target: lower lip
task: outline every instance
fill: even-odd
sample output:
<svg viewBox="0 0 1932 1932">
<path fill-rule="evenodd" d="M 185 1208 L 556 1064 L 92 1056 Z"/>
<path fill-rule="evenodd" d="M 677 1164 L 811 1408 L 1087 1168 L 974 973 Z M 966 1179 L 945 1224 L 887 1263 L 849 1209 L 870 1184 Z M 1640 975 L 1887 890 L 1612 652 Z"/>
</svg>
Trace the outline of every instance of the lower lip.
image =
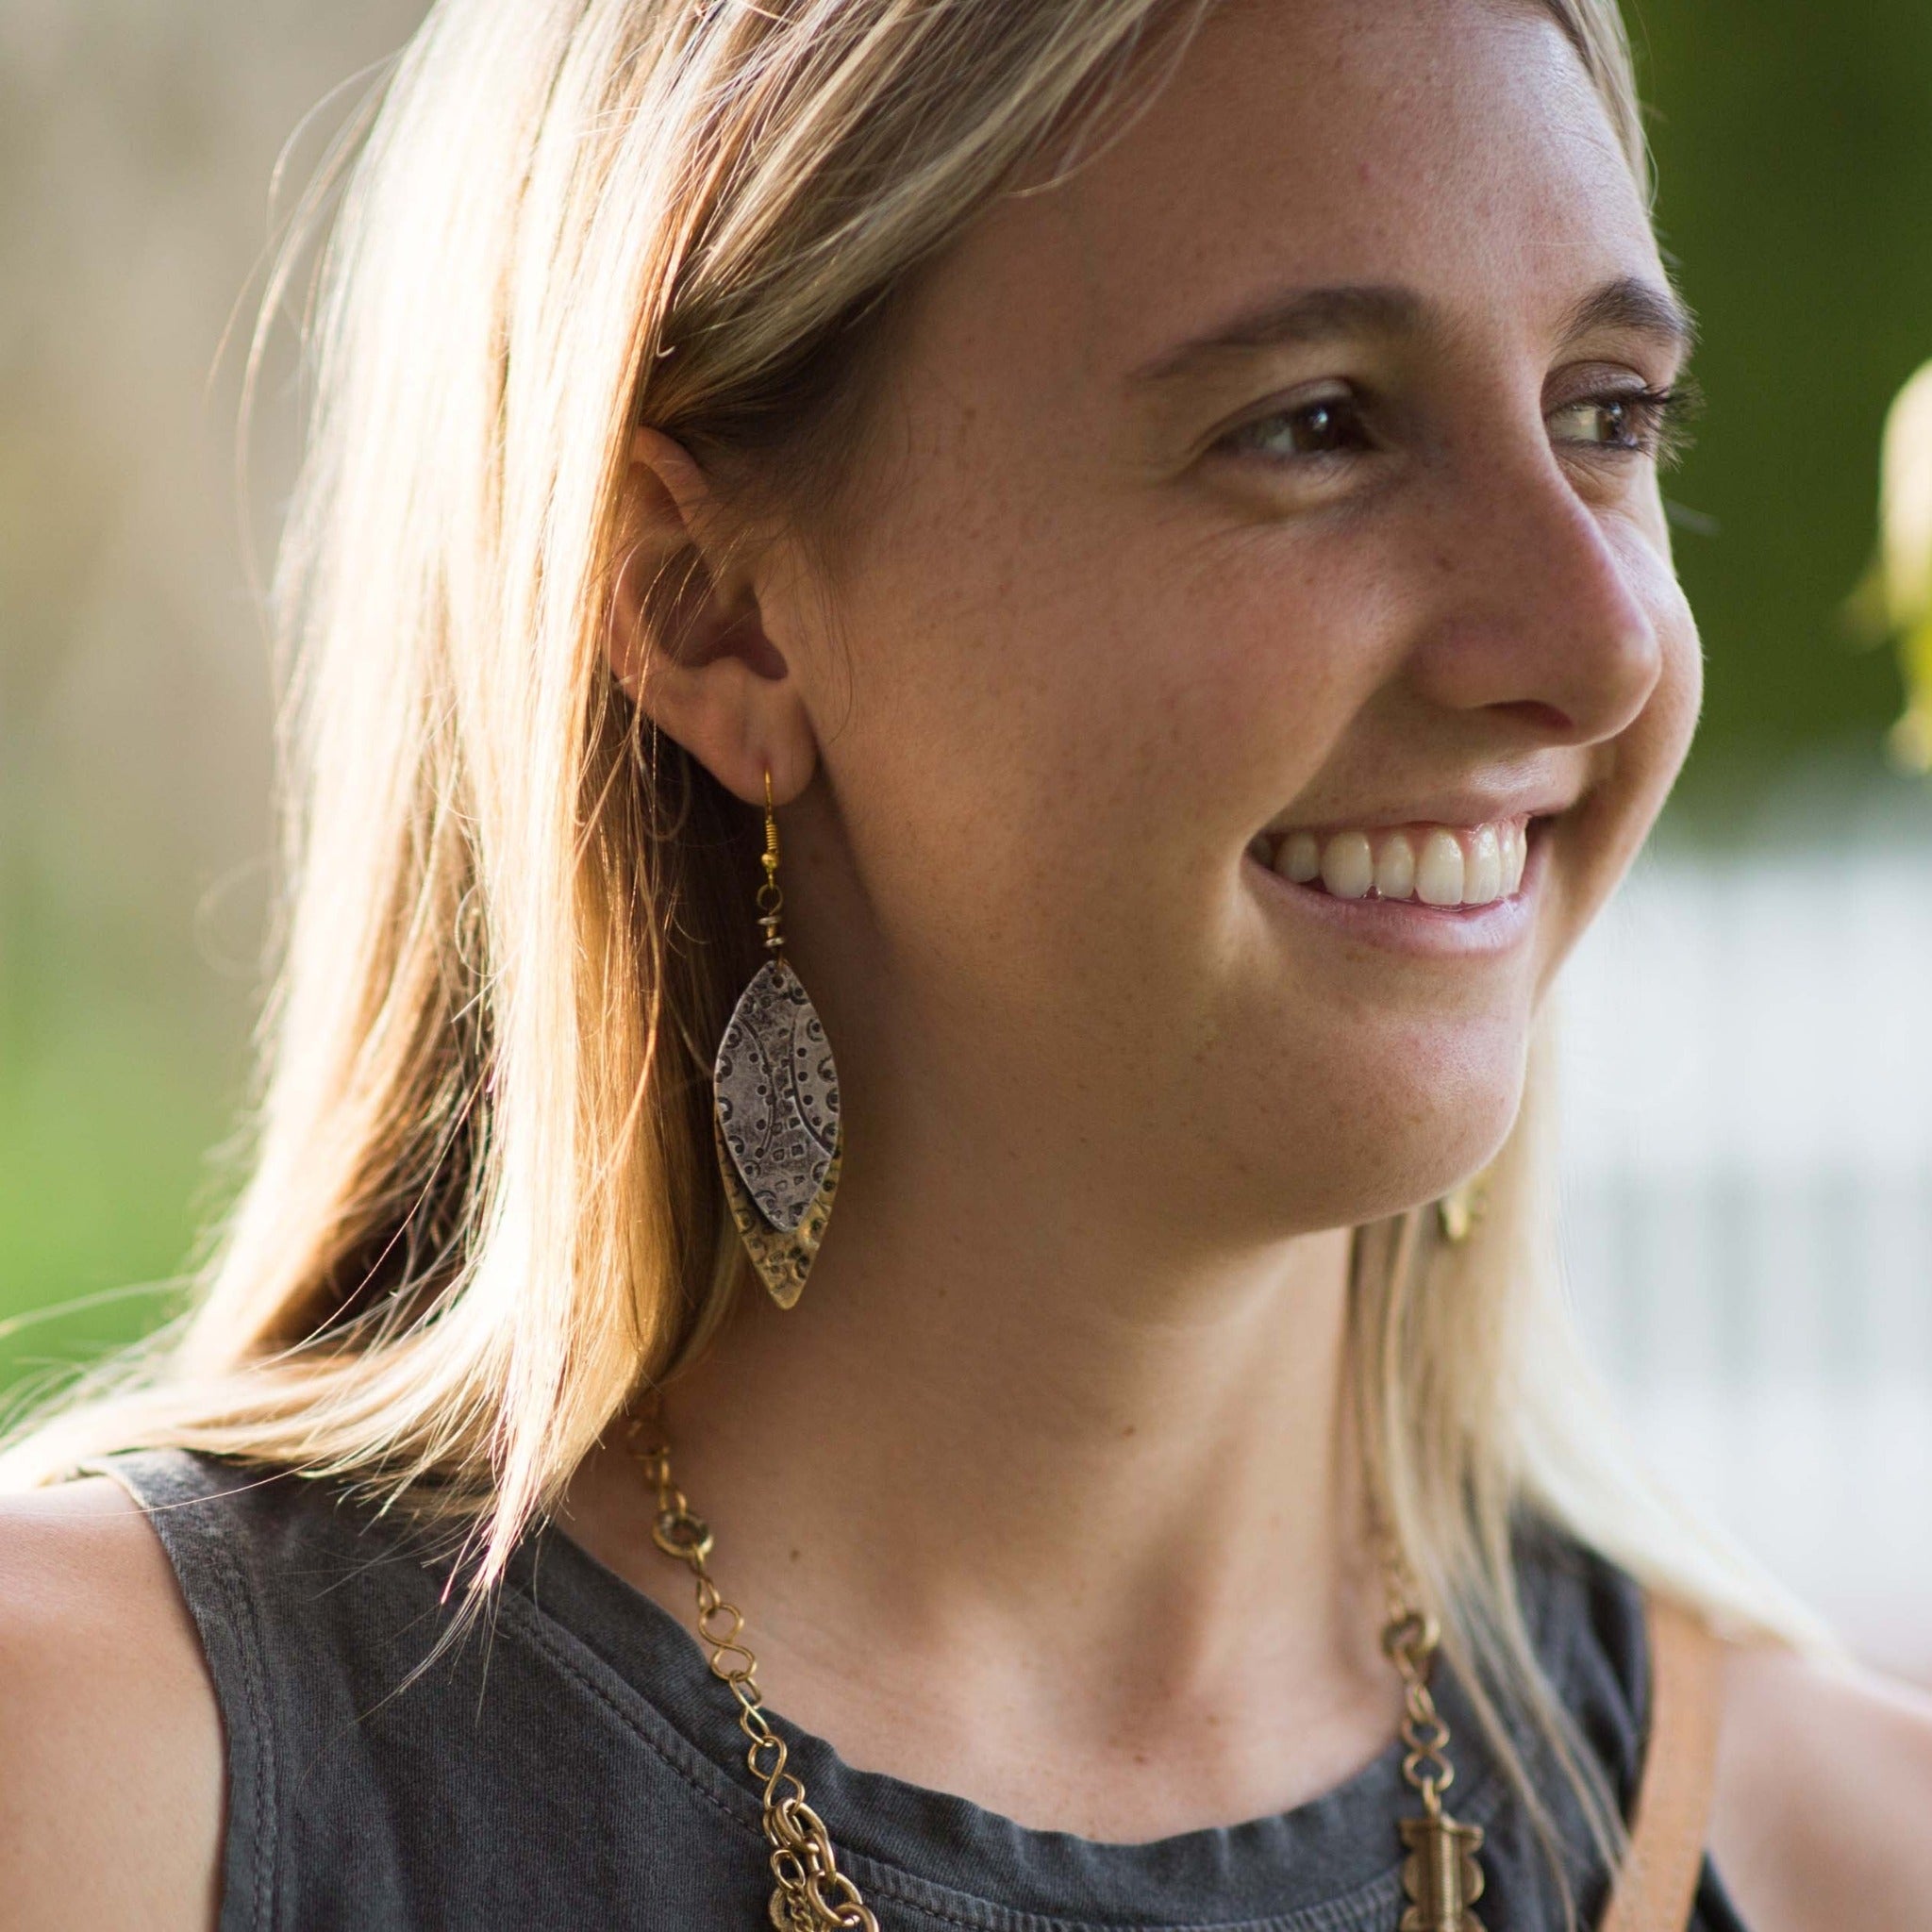
<svg viewBox="0 0 1932 1932">
<path fill-rule="evenodd" d="M 1351 900 L 1285 878 L 1247 852 L 1243 861 L 1260 874 L 1262 889 L 1299 916 L 1315 921 L 1344 937 L 1393 952 L 1436 958 L 1486 958 L 1507 954 L 1524 942 L 1534 923 L 1534 903 L 1543 863 L 1543 841 L 1539 828 L 1532 828 L 1523 880 L 1512 895 L 1482 906 L 1438 908 L 1416 901 L 1386 900 L 1371 896 Z"/>
</svg>

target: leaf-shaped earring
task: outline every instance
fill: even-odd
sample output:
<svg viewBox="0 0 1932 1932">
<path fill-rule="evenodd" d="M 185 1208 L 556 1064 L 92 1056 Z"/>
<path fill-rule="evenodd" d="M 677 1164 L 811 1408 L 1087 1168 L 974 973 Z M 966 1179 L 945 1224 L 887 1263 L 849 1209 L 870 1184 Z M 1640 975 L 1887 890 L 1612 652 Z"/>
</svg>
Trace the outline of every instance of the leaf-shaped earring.
<svg viewBox="0 0 1932 1932">
<path fill-rule="evenodd" d="M 768 769 L 765 774 L 766 843 L 760 861 L 766 874 L 757 895 L 770 958 L 741 994 L 724 1034 L 714 1064 L 714 1135 L 727 1201 L 754 1266 L 779 1307 L 796 1304 L 823 1238 L 841 1168 L 842 1139 L 837 1071 L 823 1024 L 783 952 L 778 837 Z"/>
</svg>

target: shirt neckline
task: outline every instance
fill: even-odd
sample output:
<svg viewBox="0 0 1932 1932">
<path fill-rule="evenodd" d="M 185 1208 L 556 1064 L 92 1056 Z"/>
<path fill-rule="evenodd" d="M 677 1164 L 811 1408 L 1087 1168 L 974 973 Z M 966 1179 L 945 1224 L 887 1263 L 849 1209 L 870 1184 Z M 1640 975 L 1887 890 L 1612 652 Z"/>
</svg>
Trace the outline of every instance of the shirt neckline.
<svg viewBox="0 0 1932 1932">
<path fill-rule="evenodd" d="M 841 1862 L 866 1895 L 916 1907 L 940 1923 L 997 1932 L 1085 1932 L 1103 1925 L 1214 1929 L 1218 1932 L 1350 1932 L 1387 1925 L 1401 1899 L 1398 1820 L 1416 1811 L 1419 1800 L 1401 1775 L 1403 1746 L 1397 1738 L 1329 1789 L 1282 1812 L 1138 1841 L 1103 1840 L 1025 1825 L 968 1799 L 847 1762 L 831 1743 L 766 1707 Z M 758 1808 L 733 1700 L 687 1626 L 553 1523 L 533 1536 L 521 1584 L 540 1613 L 588 1646 L 741 1797 L 752 1820 Z M 1504 1794 L 1465 1692 L 1445 1661 L 1431 1687 L 1452 1732 L 1458 1779 L 1453 1810 L 1464 1821 L 1486 1825 Z M 720 1857 L 732 1842 L 721 1829 Z"/>
</svg>

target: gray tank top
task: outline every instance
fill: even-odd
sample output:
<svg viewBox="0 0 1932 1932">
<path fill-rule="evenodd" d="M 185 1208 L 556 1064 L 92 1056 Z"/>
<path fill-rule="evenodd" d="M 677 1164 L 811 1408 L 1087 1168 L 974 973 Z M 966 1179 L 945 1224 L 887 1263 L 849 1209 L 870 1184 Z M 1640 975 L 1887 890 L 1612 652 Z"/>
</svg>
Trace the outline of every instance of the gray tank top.
<svg viewBox="0 0 1932 1932">
<path fill-rule="evenodd" d="M 442 1573 L 406 1525 L 375 1516 L 324 1482 L 176 1452 L 143 1452 L 102 1464 L 143 1503 L 166 1548 L 205 1647 L 225 1725 L 228 1780 L 221 1932 L 739 1932 L 768 1924 L 766 1851 L 732 1702 L 686 1628 L 553 1526 L 527 1537 L 491 1618 L 417 1675 L 445 1616 Z M 965 1800 L 845 1764 L 829 1745 L 774 1717 L 847 1870 L 888 1932 L 1044 1932 L 1213 1927 L 1216 1932 L 1393 1932 L 1402 1912 L 1395 1819 L 1412 1809 L 1394 1743 L 1336 1789 L 1284 1814 L 1139 1843 L 1110 1843 L 1024 1827 Z M 1524 1541 L 1521 1578 L 1539 1649 L 1561 1696 L 1626 1806 L 1641 1760 L 1646 1673 L 1641 1595 L 1627 1576 L 1567 1541 L 1541 1532 Z M 1457 1740 L 1458 1813 L 1486 1829 L 1486 1932 L 1552 1932 L 1563 1922 L 1544 1856 L 1483 1753 L 1462 1691 L 1444 1670 L 1438 1696 Z M 1583 1924 L 1599 1916 L 1607 1883 L 1545 1757 L 1525 1743 L 1568 1842 Z M 1742 1932 L 1707 1862 L 1690 1932 Z"/>
</svg>

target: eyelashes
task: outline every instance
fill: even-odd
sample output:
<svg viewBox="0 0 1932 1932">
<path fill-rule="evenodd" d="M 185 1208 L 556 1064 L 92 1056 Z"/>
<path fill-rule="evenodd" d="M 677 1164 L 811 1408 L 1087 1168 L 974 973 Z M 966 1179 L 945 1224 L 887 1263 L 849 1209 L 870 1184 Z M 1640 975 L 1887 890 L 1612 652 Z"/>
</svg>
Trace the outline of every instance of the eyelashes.
<svg viewBox="0 0 1932 1932">
<path fill-rule="evenodd" d="M 1612 440 L 1605 443 L 1583 439 L 1578 445 L 1591 455 L 1629 455 L 1648 457 L 1663 469 L 1677 461 L 1694 441 L 1687 425 L 1702 404 L 1701 391 L 1688 376 L 1670 386 L 1610 389 L 1575 398 L 1551 412 L 1552 420 L 1591 411 L 1617 426 Z"/>
<path fill-rule="evenodd" d="M 1645 458 L 1663 470 L 1677 461 L 1695 441 L 1687 425 L 1704 406 L 1701 389 L 1688 375 L 1667 387 L 1630 385 L 1602 389 L 1573 397 L 1548 412 L 1554 441 L 1590 459 Z M 1353 455 L 1373 453 L 1380 446 L 1366 419 L 1363 399 L 1353 391 L 1328 391 L 1291 406 L 1277 408 L 1233 427 L 1214 441 L 1212 452 L 1282 467 L 1322 471 Z M 1557 434 L 1557 425 L 1580 419 L 1608 437 Z"/>
</svg>

